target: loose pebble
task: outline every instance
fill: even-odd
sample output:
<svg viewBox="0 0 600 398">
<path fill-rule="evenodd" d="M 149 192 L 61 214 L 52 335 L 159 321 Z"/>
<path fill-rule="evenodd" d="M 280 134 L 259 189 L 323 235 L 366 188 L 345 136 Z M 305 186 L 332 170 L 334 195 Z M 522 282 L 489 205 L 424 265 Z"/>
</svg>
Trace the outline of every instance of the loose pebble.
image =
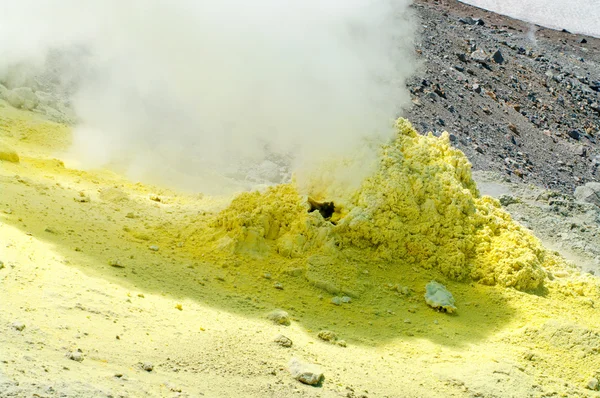
<svg viewBox="0 0 600 398">
<path fill-rule="evenodd" d="M 288 348 L 292 346 L 293 343 L 292 340 L 287 337 L 283 335 L 278 335 L 274 340 L 274 342 L 283 347 L 284 347 Z"/>
<path fill-rule="evenodd" d="M 283 325 L 287 326 L 291 324 L 290 317 L 289 319 L 289 314 L 285 311 L 279 309 L 273 311 L 268 314 L 267 313 L 267 318 L 276 324 Z"/>
<path fill-rule="evenodd" d="M 153 371 L 154 367 L 154 365 L 150 362 L 144 362 L 142 365 L 142 369 L 148 372 L 149 372 Z"/>
<path fill-rule="evenodd" d="M 13 322 L 11 326 L 16 330 L 18 331 L 22 331 L 24 330 L 26 326 L 23 322 L 17 321 L 15 322 Z"/>
<path fill-rule="evenodd" d="M 320 383 L 324 377 L 323 373 L 314 365 L 301 362 L 296 358 L 292 358 L 289 363 L 288 368 L 290 373 L 293 378 L 305 384 L 312 385 L 316 385 Z"/>
</svg>

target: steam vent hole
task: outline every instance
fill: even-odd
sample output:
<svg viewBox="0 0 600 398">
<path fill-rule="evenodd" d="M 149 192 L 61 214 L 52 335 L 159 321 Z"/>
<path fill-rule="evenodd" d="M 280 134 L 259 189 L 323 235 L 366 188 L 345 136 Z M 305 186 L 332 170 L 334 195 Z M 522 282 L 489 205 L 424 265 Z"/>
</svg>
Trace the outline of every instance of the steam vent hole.
<svg viewBox="0 0 600 398">
<path fill-rule="evenodd" d="M 318 211 L 325 220 L 329 220 L 335 211 L 335 206 L 333 202 L 318 202 L 309 197 L 308 200 L 309 206 L 310 204 L 309 212 Z"/>
</svg>

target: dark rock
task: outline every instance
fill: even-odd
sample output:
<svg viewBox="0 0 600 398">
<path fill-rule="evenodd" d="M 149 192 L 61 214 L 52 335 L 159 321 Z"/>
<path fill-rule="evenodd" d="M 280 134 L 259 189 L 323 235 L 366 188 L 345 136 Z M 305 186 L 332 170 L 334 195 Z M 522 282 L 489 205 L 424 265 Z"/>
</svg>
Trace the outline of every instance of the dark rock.
<svg viewBox="0 0 600 398">
<path fill-rule="evenodd" d="M 460 22 L 464 24 L 471 25 L 473 25 L 484 26 L 485 24 L 484 20 L 480 18 L 478 19 L 474 19 L 471 17 L 467 17 L 463 18 L 460 18 L 459 21 Z"/>
<path fill-rule="evenodd" d="M 581 136 L 579 130 L 569 130 L 567 134 L 572 138 L 576 140 L 579 140 Z"/>
<path fill-rule="evenodd" d="M 464 72 L 465 69 L 462 67 L 458 65 L 454 65 L 453 68 L 460 72 Z"/>
<path fill-rule="evenodd" d="M 477 23 L 477 21 L 470 17 L 466 17 L 464 18 L 460 18 L 459 21 L 460 22 L 464 24 L 471 25 L 476 25 Z"/>
<path fill-rule="evenodd" d="M 441 85 L 437 84 L 436 85 L 434 89 L 434 92 L 439 96 L 445 99 L 446 99 L 446 95 L 444 91 L 440 86 Z"/>
<path fill-rule="evenodd" d="M 469 61 L 464 53 L 456 53 L 457 57 L 461 62 L 468 63 Z"/>
<path fill-rule="evenodd" d="M 500 50 L 499 49 L 492 55 L 492 58 L 496 64 L 501 64 L 505 62 L 505 60 Z"/>
<path fill-rule="evenodd" d="M 588 41 L 584 38 L 582 39 L 581 39 L 580 43 L 582 44 L 586 44 L 587 42 Z"/>
</svg>

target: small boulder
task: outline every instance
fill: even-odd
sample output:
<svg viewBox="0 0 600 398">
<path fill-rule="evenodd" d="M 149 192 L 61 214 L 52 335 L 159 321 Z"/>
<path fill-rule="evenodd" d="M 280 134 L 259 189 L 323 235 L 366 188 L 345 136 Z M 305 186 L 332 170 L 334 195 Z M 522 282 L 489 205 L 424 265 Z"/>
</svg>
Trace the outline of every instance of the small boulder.
<svg viewBox="0 0 600 398">
<path fill-rule="evenodd" d="M 456 311 L 455 301 L 451 293 L 446 289 L 444 285 L 434 281 L 432 281 L 426 285 L 426 291 L 424 295 L 426 303 L 431 307 L 439 311 L 445 312 L 452 313 Z"/>
<path fill-rule="evenodd" d="M 11 326 L 16 330 L 19 331 L 23 331 L 25 328 L 26 327 L 24 323 L 19 321 L 15 321 L 17 322 L 13 322 Z"/>
<path fill-rule="evenodd" d="M 67 355 L 69 359 L 77 362 L 81 362 L 84 360 L 84 356 L 81 350 L 79 350 L 71 352 Z"/>
<path fill-rule="evenodd" d="M 293 378 L 305 384 L 312 385 L 317 385 L 321 382 L 324 377 L 322 372 L 314 365 L 309 364 L 301 362 L 296 358 L 292 358 L 289 363 L 288 368 L 290 373 Z"/>
<path fill-rule="evenodd" d="M 279 309 L 273 311 L 268 314 L 267 315 L 267 319 L 271 320 L 274 323 L 280 325 L 289 326 L 291 323 L 290 319 L 289 314 L 285 311 Z"/>
<path fill-rule="evenodd" d="M 489 62 L 489 57 L 487 53 L 481 49 L 479 49 L 471 53 L 470 57 L 473 61 L 481 63 L 485 63 Z"/>
<path fill-rule="evenodd" d="M 574 196 L 578 201 L 591 203 L 595 205 L 600 207 L 600 183 L 596 182 L 590 182 L 582 186 L 577 187 L 574 192 Z"/>
<path fill-rule="evenodd" d="M 154 365 L 150 362 L 143 362 L 141 366 L 144 371 L 150 372 L 154 369 Z"/>
<path fill-rule="evenodd" d="M 319 332 L 317 336 L 322 340 L 330 343 L 334 343 L 338 340 L 338 336 L 334 332 L 327 330 L 323 330 Z"/>
<path fill-rule="evenodd" d="M 274 340 L 274 342 L 283 347 L 288 348 L 292 346 L 293 344 L 292 340 L 289 338 L 283 335 L 278 335 Z"/>
<path fill-rule="evenodd" d="M 501 64 L 505 62 L 505 60 L 500 50 L 498 49 L 492 56 L 493 61 L 498 64 Z"/>
<path fill-rule="evenodd" d="M 575 129 L 576 130 L 571 130 L 566 134 L 570 135 L 568 136 L 576 140 L 579 140 L 581 138 L 581 134 L 580 134 L 579 130 Z"/>
</svg>

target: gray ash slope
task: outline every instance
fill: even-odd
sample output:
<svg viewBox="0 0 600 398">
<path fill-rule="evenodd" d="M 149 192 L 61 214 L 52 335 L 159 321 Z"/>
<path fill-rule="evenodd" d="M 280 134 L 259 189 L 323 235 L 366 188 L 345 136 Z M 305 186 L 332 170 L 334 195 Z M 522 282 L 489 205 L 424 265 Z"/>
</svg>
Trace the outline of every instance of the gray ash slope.
<svg viewBox="0 0 600 398">
<path fill-rule="evenodd" d="M 409 84 L 414 106 L 404 114 L 421 132 L 431 131 L 436 135 L 445 130 L 449 132 L 454 145 L 466 153 L 475 169 L 502 172 L 508 180 L 530 183 L 571 194 L 575 187 L 600 178 L 600 39 L 543 28 L 450 0 L 443 1 L 416 0 L 414 6 L 421 23 L 421 30 L 416 47 L 423 64 Z"/>
</svg>

